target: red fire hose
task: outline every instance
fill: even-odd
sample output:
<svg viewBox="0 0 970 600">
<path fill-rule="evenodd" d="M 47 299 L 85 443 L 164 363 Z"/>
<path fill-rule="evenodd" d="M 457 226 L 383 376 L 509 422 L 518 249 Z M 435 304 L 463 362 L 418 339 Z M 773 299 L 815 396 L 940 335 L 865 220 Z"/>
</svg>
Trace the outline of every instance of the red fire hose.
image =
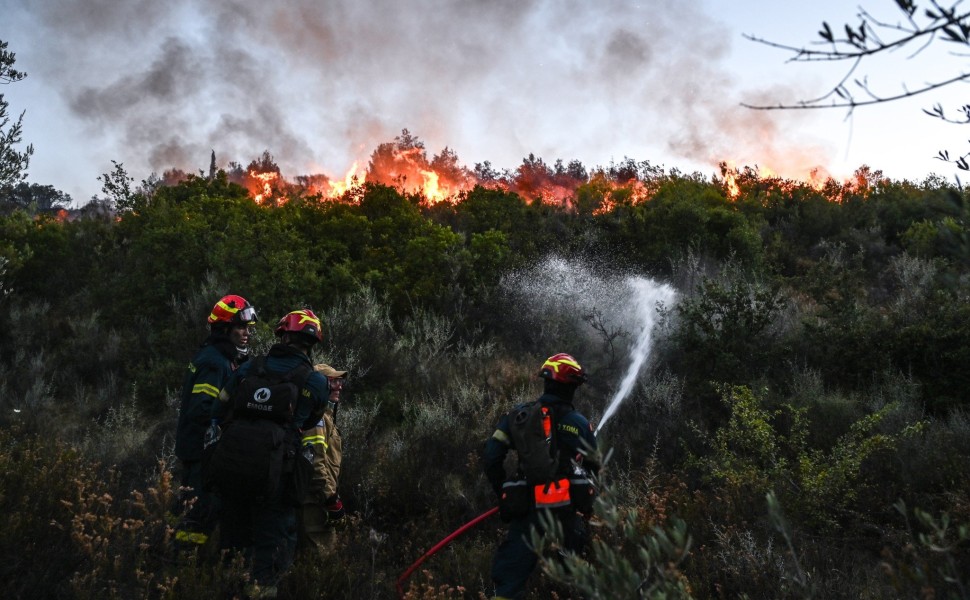
<svg viewBox="0 0 970 600">
<path fill-rule="evenodd" d="M 422 556 L 403 573 L 397 581 L 397 590 L 399 598 L 404 598 L 403 585 L 410 575 L 427 559 L 461 535 L 484 520 L 498 512 L 499 508 L 496 506 L 466 523 L 439 542 Z"/>
</svg>

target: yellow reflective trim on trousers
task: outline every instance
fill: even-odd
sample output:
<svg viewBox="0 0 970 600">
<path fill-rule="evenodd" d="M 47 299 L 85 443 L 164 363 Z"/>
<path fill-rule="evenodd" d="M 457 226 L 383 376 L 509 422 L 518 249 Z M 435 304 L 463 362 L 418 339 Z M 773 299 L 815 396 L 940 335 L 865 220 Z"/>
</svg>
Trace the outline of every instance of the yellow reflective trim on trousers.
<svg viewBox="0 0 970 600">
<path fill-rule="evenodd" d="M 508 436 L 505 432 L 500 429 L 498 429 L 493 433 L 492 437 L 498 441 L 503 443 L 510 446 L 510 441 Z"/>
<path fill-rule="evenodd" d="M 193 532 L 182 530 L 176 532 L 175 538 L 177 541 L 191 543 L 201 545 L 206 543 L 208 539 L 207 534 L 197 532 Z"/>
<path fill-rule="evenodd" d="M 193 385 L 192 394 L 199 393 L 208 395 L 212 397 L 218 397 L 219 393 L 219 389 L 215 386 L 208 384 L 201 383 Z"/>
<path fill-rule="evenodd" d="M 305 436 L 302 440 L 304 446 L 311 445 L 322 444 L 325 449 L 329 447 L 327 443 L 324 435 L 315 435 L 311 436 Z"/>
</svg>

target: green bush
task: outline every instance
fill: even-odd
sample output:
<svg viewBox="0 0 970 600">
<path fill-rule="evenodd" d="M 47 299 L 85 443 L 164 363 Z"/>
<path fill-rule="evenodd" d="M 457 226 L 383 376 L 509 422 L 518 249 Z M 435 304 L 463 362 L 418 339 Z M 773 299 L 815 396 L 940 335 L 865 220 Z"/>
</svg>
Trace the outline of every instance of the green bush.
<svg viewBox="0 0 970 600">
<path fill-rule="evenodd" d="M 16 210 L 0 218 L 0 501 L 7 517 L 0 529 L 0 592 L 8 596 L 162 598 L 240 595 L 249 583 L 241 561 L 220 563 L 213 543 L 195 555 L 177 556 L 167 542 L 173 491 L 168 466 L 178 393 L 186 363 L 206 334 L 204 320 L 216 297 L 240 292 L 260 309 L 252 351 L 268 350 L 276 318 L 304 305 L 324 317 L 325 339 L 312 358 L 351 372 L 338 420 L 346 450 L 340 490 L 352 515 L 323 562 L 301 558 L 284 584 L 285 594 L 307 598 L 390 598 L 398 574 L 447 533 L 494 504 L 494 497 L 480 471 L 479 450 L 504 409 L 538 394 L 537 366 L 545 356 L 565 349 L 579 358 L 591 376 L 576 405 L 596 426 L 625 371 L 632 334 L 624 277 L 668 276 L 681 300 L 665 309 L 649 364 L 600 439 L 614 454 L 606 471 L 609 505 L 583 572 L 590 596 L 639 578 L 700 597 L 847 598 L 961 594 L 951 575 L 966 572 L 966 542 L 952 524 L 970 521 L 970 426 L 967 419 L 970 304 L 965 192 L 938 178 L 919 184 L 890 182 L 863 168 L 852 185 L 831 181 L 821 189 L 738 171 L 739 196 L 728 199 L 724 182 L 626 162 L 585 180 L 570 206 L 533 202 L 507 191 L 477 187 L 452 204 L 427 205 L 386 185 L 363 186 L 339 201 L 320 200 L 293 186 L 279 202 L 258 206 L 224 174 L 132 191 L 121 166 L 105 180 L 119 215 L 97 202 L 65 221 Z M 489 562 L 503 529 L 491 521 L 440 552 L 408 584 L 409 597 L 475 598 L 490 593 Z M 533 157 L 523 163 L 521 188 L 537 190 L 544 163 Z M 532 597 L 573 594 L 546 576 Z M 771 490 L 786 510 L 783 527 L 763 498 Z M 903 523 L 890 504 L 898 497 L 914 508 Z M 681 545 L 685 529 L 695 543 Z"/>
<path fill-rule="evenodd" d="M 896 449 L 901 440 L 917 435 L 926 426 L 923 422 L 906 423 L 898 431 L 882 432 L 878 426 L 900 406 L 890 403 L 858 419 L 827 449 L 808 446 L 806 409 L 784 404 L 777 408 L 766 408 L 764 399 L 745 386 L 724 386 L 721 391 L 723 400 L 730 410 L 729 420 L 709 438 L 709 452 L 691 457 L 691 463 L 710 481 L 719 483 L 741 509 L 748 499 L 776 490 L 787 505 L 796 507 L 799 515 L 806 523 L 823 528 L 836 527 L 850 517 L 855 520 L 869 511 L 856 501 L 868 482 L 863 465 L 878 454 Z"/>
</svg>

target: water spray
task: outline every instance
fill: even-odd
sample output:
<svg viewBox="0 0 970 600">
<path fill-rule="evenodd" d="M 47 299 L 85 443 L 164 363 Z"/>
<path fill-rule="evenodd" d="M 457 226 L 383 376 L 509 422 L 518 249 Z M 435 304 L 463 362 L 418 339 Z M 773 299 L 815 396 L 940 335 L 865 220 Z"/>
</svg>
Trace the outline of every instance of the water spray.
<svg viewBox="0 0 970 600">
<path fill-rule="evenodd" d="M 569 339 L 580 337 L 590 349 L 602 344 L 602 335 L 608 331 L 623 331 L 630 335 L 629 365 L 596 430 L 600 431 L 630 394 L 639 376 L 648 363 L 653 346 L 655 327 L 659 319 L 661 306 L 668 306 L 676 300 L 676 294 L 672 287 L 641 276 L 611 274 L 608 264 L 599 269 L 586 262 L 555 257 L 549 257 L 531 269 L 510 274 L 502 280 L 506 291 L 517 298 L 523 310 L 532 312 L 542 325 L 545 337 Z M 569 352 L 582 359 L 582 352 L 577 348 L 568 348 Z M 590 320 L 591 315 L 595 317 L 596 327 Z M 554 319 L 550 315 L 570 317 Z M 555 351 L 568 351 L 557 347 Z"/>
<path fill-rule="evenodd" d="M 630 277 L 625 282 L 631 292 L 629 309 L 638 325 L 638 331 L 634 331 L 636 342 L 632 348 L 630 365 L 617 390 L 610 402 L 594 433 L 598 434 L 616 411 L 622 402 L 630 393 L 641 371 L 649 358 L 653 343 L 653 333 L 659 314 L 660 307 L 675 300 L 675 292 L 670 286 L 639 277 Z"/>
<path fill-rule="evenodd" d="M 673 303 L 677 297 L 672 287 L 639 276 L 605 277 L 595 273 L 585 264 L 553 257 L 544 261 L 531 270 L 510 274 L 501 282 L 507 291 L 523 300 L 522 306 L 541 315 L 573 315 L 584 322 L 578 323 L 571 319 L 557 323 L 545 322 L 543 326 L 554 329 L 549 335 L 556 337 L 555 327 L 559 326 L 573 334 L 577 333 L 576 325 L 586 325 L 578 330 L 587 334 L 589 344 L 595 344 L 606 328 L 627 331 L 634 340 L 630 348 L 630 364 L 618 389 L 610 401 L 596 431 L 597 435 L 632 390 L 642 370 L 647 363 L 652 349 L 654 329 L 659 319 L 661 307 Z M 407 569 L 396 581 L 398 596 L 404 598 L 403 585 L 421 564 L 455 539 L 499 511 L 495 506 L 463 525 L 436 544 Z M 600 325 L 594 326 L 589 322 L 588 315 L 595 315 Z"/>
</svg>

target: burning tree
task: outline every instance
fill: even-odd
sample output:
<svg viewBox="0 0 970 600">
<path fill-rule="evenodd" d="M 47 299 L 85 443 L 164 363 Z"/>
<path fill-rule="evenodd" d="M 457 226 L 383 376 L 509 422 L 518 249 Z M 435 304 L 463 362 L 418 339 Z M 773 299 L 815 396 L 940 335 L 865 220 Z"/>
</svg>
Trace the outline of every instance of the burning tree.
<svg viewBox="0 0 970 600">
<path fill-rule="evenodd" d="M 460 192 L 470 190 L 476 183 L 473 175 L 466 169 L 458 164 L 458 158 L 455 152 L 446 148 L 429 162 L 424 143 L 406 129 L 391 142 L 381 144 L 372 152 L 368 168 L 368 180 L 399 188 L 406 193 L 420 193 L 431 202 L 439 202 Z"/>
</svg>

